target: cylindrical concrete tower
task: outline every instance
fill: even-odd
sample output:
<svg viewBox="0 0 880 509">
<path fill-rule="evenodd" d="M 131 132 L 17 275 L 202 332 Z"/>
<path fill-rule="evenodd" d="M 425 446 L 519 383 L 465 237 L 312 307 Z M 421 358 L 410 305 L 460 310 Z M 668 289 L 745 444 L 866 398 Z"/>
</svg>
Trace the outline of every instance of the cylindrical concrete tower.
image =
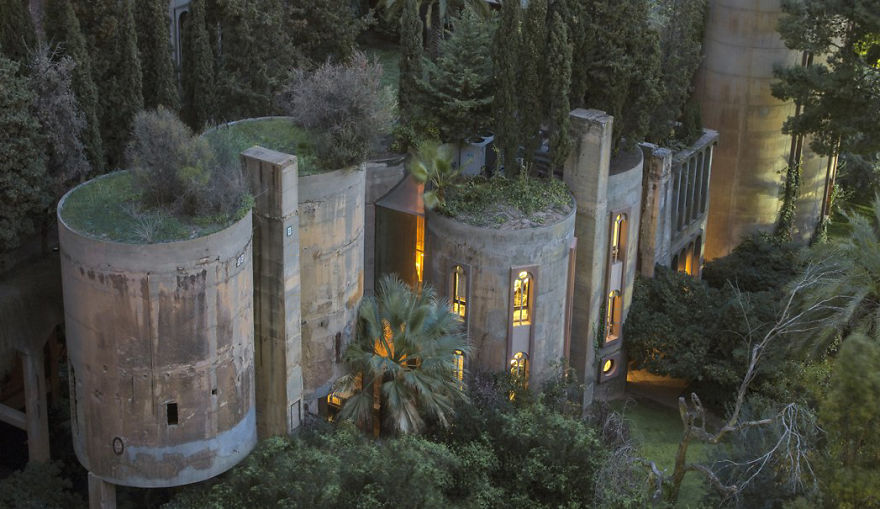
<svg viewBox="0 0 880 509">
<path fill-rule="evenodd" d="M 365 171 L 361 166 L 299 177 L 299 207 L 302 341 L 304 400 L 308 402 L 328 395 L 337 376 L 342 374 L 341 356 L 352 336 L 359 303 L 363 295 L 364 259 Z"/>
<path fill-rule="evenodd" d="M 138 487 L 168 487 L 205 480 L 232 467 L 249 453 L 256 442 L 253 346 L 252 218 L 250 214 L 220 232 L 190 240 L 157 244 L 127 244 L 96 239 L 71 228 L 64 219 L 64 201 L 82 185 L 61 199 L 58 210 L 65 316 L 70 366 L 69 378 L 74 448 L 80 462 L 93 474 L 110 483 Z"/>
<path fill-rule="evenodd" d="M 726 255 L 738 244 L 743 236 L 758 230 L 771 231 L 777 218 L 780 204 L 781 188 L 792 145 L 791 137 L 781 133 L 782 124 L 794 111 L 794 105 L 777 100 L 771 94 L 774 65 L 790 66 L 800 62 L 801 55 L 786 48 L 777 31 L 777 23 L 782 14 L 780 0 L 710 0 L 704 47 L 705 59 L 698 74 L 696 94 L 701 106 L 703 125 L 720 133 L 720 142 L 714 154 L 710 190 L 711 197 L 706 244 L 706 259 Z M 802 170 L 800 206 L 796 223 L 799 237 L 809 236 L 818 217 L 817 200 L 821 199 L 824 170 L 824 162 L 811 154 L 805 154 Z"/>
<path fill-rule="evenodd" d="M 575 210 L 573 205 L 571 211 L 555 223 L 543 226 L 506 229 L 473 226 L 428 210 L 426 220 L 426 252 L 429 281 L 441 295 L 447 296 L 464 320 L 473 351 L 469 363 L 489 372 L 511 369 L 511 362 L 526 360 L 530 383 L 536 387 L 551 374 L 551 364 L 568 356 L 565 350 L 569 283 L 571 276 L 569 261 L 574 234 Z"/>
</svg>

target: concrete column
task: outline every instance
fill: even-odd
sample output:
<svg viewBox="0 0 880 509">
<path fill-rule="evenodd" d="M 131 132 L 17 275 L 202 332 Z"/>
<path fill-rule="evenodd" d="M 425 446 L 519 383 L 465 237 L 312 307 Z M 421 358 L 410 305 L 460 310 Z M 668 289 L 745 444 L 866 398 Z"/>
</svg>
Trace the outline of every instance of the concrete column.
<svg viewBox="0 0 880 509">
<path fill-rule="evenodd" d="M 302 415 L 302 397 L 303 393 L 299 243 L 298 190 L 297 161 L 295 156 L 253 146 L 242 154 L 242 162 L 256 202 L 253 212 L 254 224 L 254 305 L 257 425 L 259 438 L 290 433 L 299 426 Z"/>
<path fill-rule="evenodd" d="M 89 472 L 88 475 L 89 499 L 89 509 L 116 509 L 116 490 L 114 484 L 109 483 Z"/>
<path fill-rule="evenodd" d="M 592 403 L 595 380 L 595 345 L 603 296 L 609 229 L 608 207 L 606 194 L 609 175 L 613 117 L 599 110 L 575 109 L 570 114 L 573 148 L 565 165 L 563 179 L 573 194 L 577 204 L 577 213 L 575 223 L 575 235 L 578 239 L 571 337 L 571 365 L 585 382 L 584 405 Z"/>
<path fill-rule="evenodd" d="M 670 183 L 673 153 L 669 149 L 646 143 L 642 145 L 644 156 L 644 172 L 637 269 L 640 274 L 647 277 L 653 277 L 655 264 L 666 262 L 671 234 L 671 219 L 669 215 L 672 189 Z"/>
<path fill-rule="evenodd" d="M 28 439 L 29 462 L 45 462 L 50 460 L 49 434 L 45 378 L 42 349 L 34 352 L 21 352 L 25 393 L 26 419 L 26 428 Z"/>
</svg>

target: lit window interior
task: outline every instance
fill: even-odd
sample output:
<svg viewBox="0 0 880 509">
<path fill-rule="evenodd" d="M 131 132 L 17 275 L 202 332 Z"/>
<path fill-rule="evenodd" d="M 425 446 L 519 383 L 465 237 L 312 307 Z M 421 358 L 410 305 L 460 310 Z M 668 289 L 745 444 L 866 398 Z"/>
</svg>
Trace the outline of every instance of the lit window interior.
<svg viewBox="0 0 880 509">
<path fill-rule="evenodd" d="M 527 325 L 531 323 L 530 318 L 530 292 L 531 281 L 530 274 L 525 271 L 521 271 L 514 283 L 514 297 L 513 326 Z"/>
<path fill-rule="evenodd" d="M 454 350 L 454 379 L 459 382 L 459 383 L 463 381 L 464 367 L 464 353 L 460 350 Z"/>
<path fill-rule="evenodd" d="M 608 375 L 612 373 L 613 373 L 614 368 L 615 364 L 613 360 L 612 359 L 609 359 L 605 360 L 602 366 L 602 374 L 604 375 Z"/>
<path fill-rule="evenodd" d="M 611 244 L 611 254 L 612 262 L 621 261 L 621 252 L 623 245 L 623 237 L 625 229 L 626 215 L 622 214 L 618 214 L 615 218 L 612 229 Z"/>
<path fill-rule="evenodd" d="M 425 250 L 425 218 L 417 215 L 416 226 L 415 264 L 417 279 L 420 285 L 423 281 L 424 258 Z"/>
<path fill-rule="evenodd" d="M 620 293 L 616 290 L 609 293 L 606 305 L 606 341 L 613 341 L 619 337 L 620 317 Z"/>
<path fill-rule="evenodd" d="M 342 400 L 337 393 L 334 392 L 327 395 L 327 402 L 329 406 L 336 408 L 340 408 L 342 404 Z"/>
<path fill-rule="evenodd" d="M 529 369 L 528 362 L 528 355 L 523 352 L 517 352 L 510 361 L 510 373 L 514 383 L 524 388 L 526 388 L 528 384 Z"/>
<path fill-rule="evenodd" d="M 456 266 L 452 275 L 452 312 L 464 320 L 466 316 L 466 303 L 467 281 L 464 269 L 460 266 Z"/>
</svg>

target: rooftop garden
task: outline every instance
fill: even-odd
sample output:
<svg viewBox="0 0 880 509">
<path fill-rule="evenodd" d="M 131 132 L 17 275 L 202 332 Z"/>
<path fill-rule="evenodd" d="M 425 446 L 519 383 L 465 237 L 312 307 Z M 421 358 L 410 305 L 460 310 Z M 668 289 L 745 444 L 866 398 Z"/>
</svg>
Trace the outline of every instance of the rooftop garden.
<svg viewBox="0 0 880 509">
<path fill-rule="evenodd" d="M 229 165 L 207 141 L 196 136 L 172 113 L 162 108 L 153 112 L 142 112 L 136 117 L 133 140 L 126 152 L 128 171 L 116 172 L 83 184 L 72 191 L 62 205 L 61 215 L 69 227 L 81 233 L 100 239 L 126 243 L 154 243 L 187 240 L 214 233 L 241 219 L 253 205 L 253 198 L 248 194 L 238 160 Z"/>
<path fill-rule="evenodd" d="M 298 160 L 298 170 L 300 175 L 307 175 L 320 172 L 314 159 L 314 146 L 313 135 L 307 130 L 296 125 L 292 119 L 284 117 L 270 117 L 258 119 L 242 121 L 219 125 L 205 132 L 203 136 L 213 146 L 222 149 L 221 156 L 226 158 L 230 164 L 239 160 L 241 152 L 256 145 L 272 150 L 289 154 L 296 155 Z"/>
<path fill-rule="evenodd" d="M 477 226 L 491 226 L 501 229 L 516 229 L 540 226 L 554 223 L 567 215 L 573 209 L 573 199 L 565 184 L 557 179 L 547 179 L 521 175 L 513 178 L 498 176 L 492 178 L 478 177 L 466 181 L 448 192 L 443 204 L 438 208 L 439 212 L 463 222 Z"/>
</svg>

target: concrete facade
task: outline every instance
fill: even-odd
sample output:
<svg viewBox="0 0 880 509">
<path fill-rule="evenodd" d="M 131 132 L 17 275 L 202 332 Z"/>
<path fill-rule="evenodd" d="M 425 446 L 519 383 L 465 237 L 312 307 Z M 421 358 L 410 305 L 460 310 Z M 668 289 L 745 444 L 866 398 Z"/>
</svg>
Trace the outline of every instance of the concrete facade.
<svg viewBox="0 0 880 509">
<path fill-rule="evenodd" d="M 566 316 L 568 307 L 569 263 L 574 238 L 575 208 L 554 224 L 539 227 L 507 230 L 469 225 L 430 211 L 426 211 L 426 264 L 428 281 L 443 295 L 449 296 L 453 271 L 458 265 L 464 269 L 467 308 L 465 320 L 471 346 L 470 365 L 491 372 L 508 370 L 511 359 L 518 352 L 527 353 L 529 362 L 529 383 L 536 387 L 553 374 L 551 365 L 566 358 Z M 514 282 L 521 271 L 529 274 L 531 287 L 529 324 L 514 326 Z"/>
<path fill-rule="evenodd" d="M 701 106 L 703 124 L 719 132 L 724 141 L 715 152 L 710 193 L 712 204 L 707 225 L 706 254 L 708 259 L 726 255 L 750 232 L 772 230 L 779 211 L 782 181 L 792 150 L 792 138 L 781 133 L 782 124 L 794 111 L 794 105 L 772 98 L 770 86 L 774 79 L 773 68 L 778 65 L 790 66 L 800 62 L 801 56 L 786 48 L 775 28 L 782 13 L 780 0 L 710 0 L 704 46 L 705 58 L 697 76 L 695 95 Z M 796 224 L 796 236 L 803 239 L 809 237 L 818 219 L 824 185 L 825 161 L 806 151 L 803 156 L 799 206 Z"/>
<path fill-rule="evenodd" d="M 218 233 L 191 240 L 158 244 L 124 244 L 91 238 L 70 228 L 58 212 L 62 275 L 69 360 L 70 397 L 74 448 L 79 461 L 95 476 L 109 483 L 140 487 L 174 486 L 208 479 L 230 468 L 248 454 L 257 441 L 254 398 L 253 301 L 251 214 Z"/>
<path fill-rule="evenodd" d="M 370 161 L 366 162 L 366 189 L 364 226 L 365 230 L 364 239 L 364 294 L 373 296 L 375 283 L 377 217 L 376 210 L 376 203 L 401 181 L 406 174 L 405 163 L 406 157 L 402 155 L 392 158 Z"/>
</svg>

